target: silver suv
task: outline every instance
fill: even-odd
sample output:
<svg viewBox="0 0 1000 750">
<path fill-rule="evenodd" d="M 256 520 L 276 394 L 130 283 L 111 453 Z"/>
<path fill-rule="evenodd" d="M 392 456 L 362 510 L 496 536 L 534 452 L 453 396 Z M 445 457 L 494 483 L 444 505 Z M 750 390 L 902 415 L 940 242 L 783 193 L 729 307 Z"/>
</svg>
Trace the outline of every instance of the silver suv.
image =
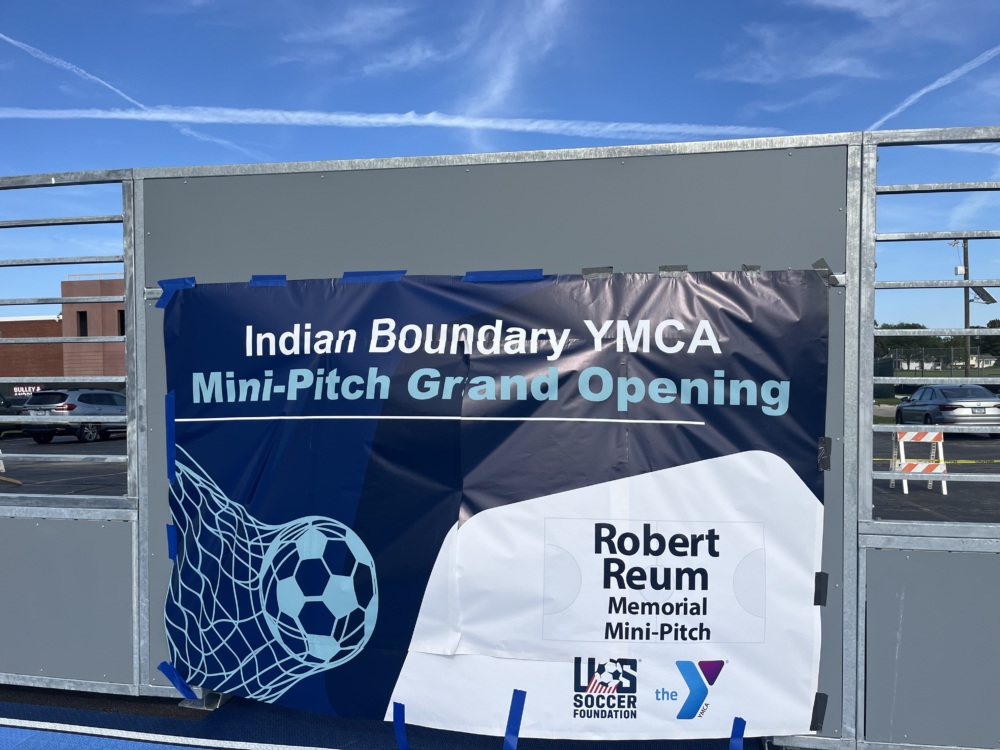
<svg viewBox="0 0 1000 750">
<path fill-rule="evenodd" d="M 76 422 L 24 423 L 21 428 L 39 444 L 50 443 L 55 436 L 75 436 L 80 442 L 92 442 L 98 439 L 107 440 L 112 433 L 125 433 L 126 422 L 102 423 L 100 417 L 124 417 L 126 413 L 126 401 L 124 395 L 116 391 L 101 389 L 48 389 L 35 392 L 23 406 L 22 416 L 49 417 L 58 420 L 59 416 L 94 417 L 95 421 L 83 423 Z"/>
</svg>

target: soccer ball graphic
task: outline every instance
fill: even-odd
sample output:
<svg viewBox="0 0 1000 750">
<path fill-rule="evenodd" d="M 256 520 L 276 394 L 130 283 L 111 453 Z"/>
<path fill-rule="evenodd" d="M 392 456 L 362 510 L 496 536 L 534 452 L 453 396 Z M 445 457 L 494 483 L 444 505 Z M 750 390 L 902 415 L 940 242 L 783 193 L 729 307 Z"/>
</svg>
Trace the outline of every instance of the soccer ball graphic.
<svg viewBox="0 0 1000 750">
<path fill-rule="evenodd" d="M 306 517 L 285 526 L 269 546 L 264 556 L 260 579 L 264 618 L 276 640 L 292 655 L 305 662 L 330 668 L 347 662 L 360 652 L 372 634 L 377 619 L 378 595 L 374 564 L 370 553 L 358 535 L 348 527 L 329 518 Z"/>
<path fill-rule="evenodd" d="M 621 672 L 619 664 L 614 659 L 607 662 L 603 663 L 597 665 L 595 674 L 600 683 L 610 686 L 616 685 L 620 682 Z"/>
</svg>

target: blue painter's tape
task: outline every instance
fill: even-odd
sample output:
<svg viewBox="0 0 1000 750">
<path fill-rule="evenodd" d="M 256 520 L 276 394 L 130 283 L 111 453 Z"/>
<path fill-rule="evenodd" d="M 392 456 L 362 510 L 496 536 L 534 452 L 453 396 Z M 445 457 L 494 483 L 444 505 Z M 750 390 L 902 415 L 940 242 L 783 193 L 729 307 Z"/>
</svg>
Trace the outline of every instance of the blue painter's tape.
<svg viewBox="0 0 1000 750">
<path fill-rule="evenodd" d="M 180 676 L 172 664 L 166 661 L 159 663 L 157 668 L 173 685 L 183 697 L 189 700 L 197 700 L 197 695 L 186 683 Z"/>
<path fill-rule="evenodd" d="M 512 697 L 503 746 L 504 750 L 516 750 L 521 723 L 526 695 L 526 691 L 514 689 Z"/>
<path fill-rule="evenodd" d="M 167 473 L 169 482 L 173 484 L 176 474 L 176 467 L 175 463 L 176 455 L 175 422 L 175 401 L 174 392 L 172 391 L 165 395 L 165 430 Z"/>
<path fill-rule="evenodd" d="M 167 523 L 166 528 L 169 560 L 176 561 L 177 553 L 177 531 L 176 526 Z"/>
<path fill-rule="evenodd" d="M 740 717 L 735 716 L 729 746 L 730 750 L 743 750 L 744 746 L 744 736 L 746 725 L 746 721 Z"/>
<path fill-rule="evenodd" d="M 403 703 L 393 702 L 393 722 L 396 741 L 399 750 L 409 750 L 409 746 L 405 729 L 405 707 Z"/>
<path fill-rule="evenodd" d="M 252 275 L 248 286 L 255 287 L 285 286 L 286 282 L 286 275 Z"/>
<path fill-rule="evenodd" d="M 341 278 L 341 283 L 363 283 L 388 282 L 401 281 L 407 270 L 393 270 L 391 271 L 370 271 L 366 272 L 358 271 L 349 271 L 344 273 Z"/>
<path fill-rule="evenodd" d="M 192 288 L 196 287 L 196 281 L 195 277 L 183 277 L 185 278 L 165 279 L 157 282 L 161 288 L 162 294 L 154 306 L 158 308 L 166 308 L 173 296 L 178 290 Z"/>
<path fill-rule="evenodd" d="M 470 271 L 465 274 L 462 281 L 475 283 L 494 282 L 535 281 L 543 279 L 543 269 L 536 269 L 501 270 L 487 271 Z"/>
</svg>

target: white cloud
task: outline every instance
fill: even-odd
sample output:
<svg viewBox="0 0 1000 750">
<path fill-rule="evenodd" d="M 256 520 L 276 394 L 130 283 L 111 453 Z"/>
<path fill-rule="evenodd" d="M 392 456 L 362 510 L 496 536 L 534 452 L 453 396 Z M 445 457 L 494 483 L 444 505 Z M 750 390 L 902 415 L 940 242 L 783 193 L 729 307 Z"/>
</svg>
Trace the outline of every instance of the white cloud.
<svg viewBox="0 0 1000 750">
<path fill-rule="evenodd" d="M 983 77 L 977 81 L 976 86 L 977 91 L 986 97 L 997 100 L 997 103 L 1000 104 L 1000 73 Z"/>
<path fill-rule="evenodd" d="M 802 9 L 818 11 L 812 18 L 796 14 L 809 20 L 749 24 L 742 39 L 727 48 L 723 64 L 701 74 L 706 78 L 747 83 L 768 84 L 827 76 L 846 79 L 889 78 L 892 72 L 902 70 L 915 59 L 925 66 L 930 54 L 939 54 L 937 45 L 949 45 L 948 53 L 988 36 L 1000 24 L 1000 3 L 984 3 L 977 0 L 786 0 Z"/>
<path fill-rule="evenodd" d="M 404 46 L 392 50 L 378 59 L 364 65 L 361 70 L 367 75 L 376 75 L 394 72 L 403 72 L 417 68 L 429 62 L 439 62 L 446 58 L 438 49 L 421 38 Z"/>
<path fill-rule="evenodd" d="M 732 59 L 728 64 L 706 71 L 701 75 L 705 78 L 755 84 L 772 84 L 787 80 L 808 79 L 826 77 L 855 78 L 878 78 L 880 73 L 859 53 L 850 39 L 827 40 L 825 29 L 818 27 L 794 27 L 778 24 L 753 23 L 744 28 L 750 43 L 729 48 L 728 55 Z"/>
<path fill-rule="evenodd" d="M 961 66 L 940 77 L 933 82 L 910 95 L 892 110 L 870 125 L 868 130 L 877 130 L 886 122 L 906 110 L 929 93 L 954 83 L 973 71 L 989 62 L 1000 54 L 1000 45 L 997 45 Z"/>
<path fill-rule="evenodd" d="M 774 114 L 801 107 L 819 104 L 825 104 L 845 95 L 845 86 L 839 83 L 834 85 L 820 88 L 793 99 L 778 101 L 761 101 L 753 102 L 746 108 L 750 113 L 763 112 Z"/>
<path fill-rule="evenodd" d="M 441 64 L 464 56 L 472 49 L 479 34 L 483 15 L 480 11 L 472 17 L 458 32 L 456 41 L 452 45 L 443 47 L 432 43 L 423 38 L 414 39 L 375 56 L 362 66 L 362 73 L 374 76 L 408 71 L 430 64 Z"/>
<path fill-rule="evenodd" d="M 169 123 L 179 126 L 217 124 L 358 128 L 401 127 L 424 127 L 548 134 L 567 136 L 622 140 L 636 140 L 692 138 L 742 138 L 780 135 L 784 132 L 777 129 L 729 125 L 712 125 L 685 123 L 606 122 L 596 121 L 511 118 L 497 118 L 439 113 L 376 113 L 297 111 L 265 109 L 243 109 L 216 107 L 182 107 L 161 106 L 129 109 L 34 109 L 0 106 L 0 119 L 47 120 L 108 120 Z"/>
<path fill-rule="evenodd" d="M 891 17 L 905 11 L 908 7 L 912 7 L 912 2 L 908 3 L 904 0 L 797 0 L 798 4 L 824 9 L 849 12 L 870 20 Z"/>
<path fill-rule="evenodd" d="M 963 199 L 951 212 L 948 219 L 948 229 L 955 231 L 965 231 L 988 228 L 992 228 L 995 215 L 1000 204 L 1000 196 L 996 193 L 978 193 Z"/>
<path fill-rule="evenodd" d="M 146 106 L 106 81 L 69 62 L 44 52 L 39 49 L 0 33 L 0 40 L 20 49 L 35 58 L 49 65 L 66 71 L 88 82 L 93 83 L 108 90 L 141 110 L 146 109 Z M 186 127 L 179 127 L 175 125 L 176 129 L 184 135 L 201 141 L 215 144 L 257 160 L 263 160 L 265 156 L 224 139 L 218 138 L 204 134 Z M 62 85 L 59 89 L 67 93 Z"/>
<path fill-rule="evenodd" d="M 319 44 L 330 44 L 352 48 L 360 48 L 386 39 L 396 35 L 407 22 L 411 12 L 408 8 L 396 5 L 388 6 L 363 5 L 350 8 L 336 19 L 319 24 L 311 23 L 295 31 L 285 35 L 284 40 L 291 43 L 312 45 Z"/>
<path fill-rule="evenodd" d="M 143 105 L 114 86 L 98 77 L 93 75 L 73 64 L 54 56 L 48 54 L 38 49 L 0 33 L 0 40 L 20 49 L 35 58 L 52 66 L 69 72 L 84 80 L 96 84 L 109 90 L 121 98 L 138 107 L 142 107 Z"/>
<path fill-rule="evenodd" d="M 508 101 L 525 74 L 526 68 L 536 64 L 550 52 L 562 27 L 567 11 L 567 0 L 528 0 L 523 3 L 505 5 L 506 14 L 482 48 L 477 59 L 479 78 L 482 82 L 477 91 L 467 98 L 462 109 L 466 114 L 475 115 L 495 111 Z"/>
</svg>

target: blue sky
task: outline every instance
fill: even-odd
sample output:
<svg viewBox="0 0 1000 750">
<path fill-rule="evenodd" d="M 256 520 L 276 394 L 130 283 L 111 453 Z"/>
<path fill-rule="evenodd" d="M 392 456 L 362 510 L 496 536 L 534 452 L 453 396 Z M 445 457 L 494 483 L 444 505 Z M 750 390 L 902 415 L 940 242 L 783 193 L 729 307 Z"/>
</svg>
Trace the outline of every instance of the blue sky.
<svg viewBox="0 0 1000 750">
<path fill-rule="evenodd" d="M 0 174 L 13 175 L 94 169 L 384 157 L 581 147 L 885 129 L 1000 124 L 1000 3 L 977 0 L 752 0 L 688 3 L 665 0 L 395 0 L 362 2 L 195 0 L 0 2 Z M 880 163 L 881 182 L 1000 179 L 1000 150 L 910 150 Z M 960 196 L 932 205 L 898 198 L 880 205 L 880 231 L 995 228 L 997 198 Z M 911 267 L 933 262 L 944 278 L 954 277 L 955 249 L 913 247 L 893 250 L 879 268 L 905 279 Z M 60 210 L 115 214 L 116 192 L 90 190 L 60 197 Z M 15 230 L 3 256 L 67 245 L 70 236 L 54 232 L 40 239 Z M 0 219 L 52 212 L 31 205 L 36 198 L 1 196 Z M 72 238 L 85 253 L 117 240 L 105 227 Z M 919 304 L 878 311 L 887 322 L 922 308 Z M 1000 317 L 985 305 L 974 305 L 976 316 Z"/>
</svg>

